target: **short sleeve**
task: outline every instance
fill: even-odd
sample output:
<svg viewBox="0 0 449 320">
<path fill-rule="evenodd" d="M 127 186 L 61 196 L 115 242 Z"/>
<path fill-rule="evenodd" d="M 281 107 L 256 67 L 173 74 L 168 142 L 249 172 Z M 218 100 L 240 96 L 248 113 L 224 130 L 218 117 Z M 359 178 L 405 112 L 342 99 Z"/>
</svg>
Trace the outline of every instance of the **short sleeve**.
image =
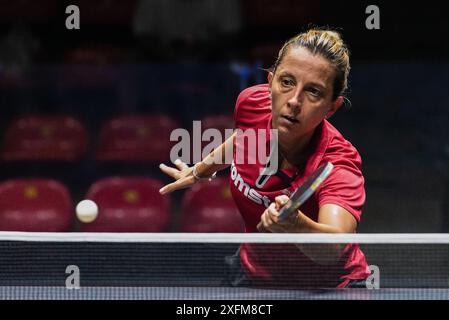
<svg viewBox="0 0 449 320">
<path fill-rule="evenodd" d="M 243 101 L 247 98 L 248 94 L 247 90 L 245 90 L 241 92 L 238 97 L 235 105 L 233 117 L 234 117 L 234 127 L 237 128 L 238 128 L 240 116 L 239 112 L 241 108 L 242 101 Z"/>
<path fill-rule="evenodd" d="M 234 122 L 235 128 L 242 128 L 240 129 L 252 128 L 259 125 L 267 115 L 271 114 L 271 103 L 269 95 L 268 84 L 261 84 L 263 85 L 258 85 L 247 88 L 240 93 L 237 99 L 234 111 Z"/>
<path fill-rule="evenodd" d="M 356 219 L 360 223 L 362 208 L 365 202 L 366 195 L 365 194 L 363 174 L 359 171 L 357 172 L 336 166 L 328 178 L 318 190 L 316 193 L 320 208 L 326 204 L 333 204 L 338 205 L 350 212 Z"/>
</svg>

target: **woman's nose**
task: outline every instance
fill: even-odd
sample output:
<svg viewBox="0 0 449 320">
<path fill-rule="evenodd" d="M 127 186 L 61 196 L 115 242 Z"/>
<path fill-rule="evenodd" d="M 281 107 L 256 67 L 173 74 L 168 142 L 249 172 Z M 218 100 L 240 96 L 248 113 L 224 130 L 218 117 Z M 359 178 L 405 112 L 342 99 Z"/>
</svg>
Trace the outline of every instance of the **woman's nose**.
<svg viewBox="0 0 449 320">
<path fill-rule="evenodd" d="M 293 109 L 297 109 L 301 107 L 302 103 L 302 101 L 300 93 L 298 92 L 291 96 L 289 100 L 287 102 L 288 106 Z"/>
</svg>

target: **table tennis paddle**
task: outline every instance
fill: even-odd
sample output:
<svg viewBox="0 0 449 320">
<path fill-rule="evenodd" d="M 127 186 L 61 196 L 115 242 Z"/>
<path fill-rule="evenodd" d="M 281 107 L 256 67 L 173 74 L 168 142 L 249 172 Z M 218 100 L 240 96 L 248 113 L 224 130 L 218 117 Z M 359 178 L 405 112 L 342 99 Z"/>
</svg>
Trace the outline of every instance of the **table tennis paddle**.
<svg viewBox="0 0 449 320">
<path fill-rule="evenodd" d="M 288 201 L 282 208 L 279 212 L 279 219 L 283 220 L 295 212 L 315 191 L 325 180 L 329 175 L 332 171 L 333 167 L 332 163 L 327 162 L 323 164 L 311 174 L 301 186 L 296 189 L 290 197 Z M 258 225 L 258 229 L 263 226 L 261 221 Z"/>
</svg>

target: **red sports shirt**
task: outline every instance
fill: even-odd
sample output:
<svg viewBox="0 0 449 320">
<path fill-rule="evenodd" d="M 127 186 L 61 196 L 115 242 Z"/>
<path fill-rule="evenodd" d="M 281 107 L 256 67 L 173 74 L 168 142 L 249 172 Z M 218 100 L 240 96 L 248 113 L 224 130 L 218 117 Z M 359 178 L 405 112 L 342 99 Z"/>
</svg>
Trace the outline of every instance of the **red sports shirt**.
<svg viewBox="0 0 449 320">
<path fill-rule="evenodd" d="M 240 139 L 234 141 L 234 160 L 232 165 L 230 178 L 232 195 L 244 219 L 246 232 L 258 232 L 256 227 L 264 210 L 278 196 L 282 194 L 290 195 L 321 164 L 328 161 L 334 165 L 334 169 L 328 178 L 300 208 L 303 213 L 315 221 L 318 220 L 319 208 L 326 204 L 336 204 L 350 212 L 359 223 L 362 209 L 365 200 L 364 179 L 361 170 L 361 158 L 356 149 L 325 119 L 317 129 L 307 152 L 305 168 L 290 182 L 276 175 L 270 176 L 263 186 L 256 187 L 256 182 L 264 165 L 256 158 L 249 159 L 247 152 L 244 157 L 245 161 L 236 161 L 236 154 L 244 150 Z M 338 263 L 331 265 L 320 265 L 307 258 L 295 245 L 283 244 L 242 244 L 240 254 L 241 262 L 248 276 L 256 284 L 279 287 L 345 287 L 351 279 L 364 279 L 370 274 L 364 255 L 358 245 L 350 244 L 345 247 L 343 255 Z M 268 132 L 271 128 L 271 103 L 267 84 L 247 88 L 239 96 L 235 108 L 234 117 L 236 128 L 244 131 L 248 129 L 265 131 L 267 136 L 271 137 Z M 296 175 L 293 171 L 282 170 L 289 177 Z M 245 143 L 246 147 L 252 150 L 258 147 Z M 253 160 L 252 164 L 248 164 L 249 160 Z M 269 153 L 269 143 L 266 147 Z"/>
</svg>

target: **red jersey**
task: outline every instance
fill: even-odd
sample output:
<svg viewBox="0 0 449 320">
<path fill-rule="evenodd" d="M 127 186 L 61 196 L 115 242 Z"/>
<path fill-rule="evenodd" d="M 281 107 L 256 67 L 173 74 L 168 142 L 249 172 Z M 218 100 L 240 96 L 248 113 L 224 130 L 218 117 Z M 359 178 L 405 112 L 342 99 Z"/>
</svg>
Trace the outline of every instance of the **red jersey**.
<svg viewBox="0 0 449 320">
<path fill-rule="evenodd" d="M 328 178 L 300 208 L 302 212 L 314 221 L 318 220 L 319 208 L 326 204 L 338 205 L 350 212 L 359 223 L 362 209 L 365 200 L 364 179 L 361 170 L 361 158 L 357 151 L 328 121 L 324 120 L 317 128 L 306 153 L 305 164 L 301 173 L 283 169 L 280 172 L 294 178 L 289 181 L 279 175 L 271 175 L 262 186 L 256 182 L 266 162 L 250 160 L 247 154 L 244 155 L 245 162 L 236 161 L 236 154 L 244 150 L 241 139 L 234 139 L 234 160 L 231 166 L 231 192 L 245 222 L 246 232 L 258 232 L 256 227 L 263 212 L 276 197 L 282 194 L 289 195 L 301 185 L 309 175 L 323 163 L 329 160 L 335 167 Z M 240 252 L 241 264 L 249 277 L 256 284 L 293 287 L 345 287 L 350 280 L 364 279 L 370 274 L 364 255 L 358 245 L 350 244 L 345 247 L 342 257 L 338 263 L 330 265 L 319 265 L 302 253 L 294 244 L 242 244 Z M 241 92 L 237 100 L 234 115 L 236 129 L 265 131 L 269 141 L 272 120 L 271 103 L 267 84 L 251 87 Z M 250 146 L 245 142 L 247 148 L 256 148 L 256 146 Z"/>
</svg>

